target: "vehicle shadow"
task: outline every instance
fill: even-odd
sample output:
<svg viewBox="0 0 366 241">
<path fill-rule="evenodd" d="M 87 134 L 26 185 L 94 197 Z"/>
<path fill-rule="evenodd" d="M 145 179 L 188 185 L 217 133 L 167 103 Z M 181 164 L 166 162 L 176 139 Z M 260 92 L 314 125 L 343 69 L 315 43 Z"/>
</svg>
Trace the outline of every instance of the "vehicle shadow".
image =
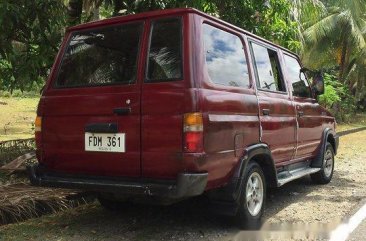
<svg viewBox="0 0 366 241">
<path fill-rule="evenodd" d="M 83 233 L 90 234 L 90 230 L 95 230 L 96 233 L 103 234 L 102 240 L 115 240 L 116 236 L 120 240 L 195 240 L 199 239 L 208 240 L 227 240 L 227 238 L 235 236 L 240 230 L 231 219 L 216 215 L 212 213 L 209 207 L 209 202 L 204 196 L 189 199 L 169 206 L 157 206 L 142 204 L 134 204 L 124 205 L 121 210 L 112 212 L 105 209 L 96 202 L 81 209 L 80 215 L 72 215 L 67 218 L 68 226 L 72 229 L 77 230 L 78 235 L 82 235 Z M 294 203 L 305 202 L 314 202 L 314 197 L 309 197 L 309 193 L 313 192 L 317 193 L 315 199 L 325 199 L 329 198 L 324 191 L 318 192 L 318 191 L 325 188 L 330 190 L 339 187 L 340 183 L 348 185 L 343 188 L 351 188 L 354 184 L 345 177 L 346 173 L 335 172 L 334 178 L 330 184 L 326 185 L 314 185 L 308 177 L 303 178 L 287 184 L 280 188 L 269 190 L 267 197 L 267 202 L 264 220 L 274 217 L 282 210 Z M 334 199 L 329 201 L 337 202 L 340 200 Z M 289 217 L 288 222 L 294 221 Z"/>
</svg>

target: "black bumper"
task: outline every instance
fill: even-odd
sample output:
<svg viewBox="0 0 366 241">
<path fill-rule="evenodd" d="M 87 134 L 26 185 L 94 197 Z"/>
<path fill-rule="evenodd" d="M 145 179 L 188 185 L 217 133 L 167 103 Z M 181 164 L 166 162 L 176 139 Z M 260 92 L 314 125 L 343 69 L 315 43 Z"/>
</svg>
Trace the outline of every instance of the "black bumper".
<svg viewBox="0 0 366 241">
<path fill-rule="evenodd" d="M 208 173 L 180 173 L 175 181 L 156 180 L 132 179 L 111 179 L 104 177 L 86 177 L 62 175 L 57 175 L 45 172 L 37 165 L 34 166 L 28 166 L 27 169 L 29 176 L 32 185 L 37 186 L 79 189 L 91 191 L 121 194 L 135 196 L 154 196 L 172 199 L 177 199 L 199 195 L 203 193 L 206 187 Z"/>
</svg>

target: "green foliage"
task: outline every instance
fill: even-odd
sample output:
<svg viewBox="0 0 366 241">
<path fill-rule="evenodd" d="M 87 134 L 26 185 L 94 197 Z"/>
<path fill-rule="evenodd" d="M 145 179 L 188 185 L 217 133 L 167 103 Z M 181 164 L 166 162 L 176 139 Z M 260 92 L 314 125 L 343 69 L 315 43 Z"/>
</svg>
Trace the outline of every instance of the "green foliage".
<svg viewBox="0 0 366 241">
<path fill-rule="evenodd" d="M 343 84 L 338 81 L 337 77 L 331 74 L 325 74 L 324 78 L 325 82 L 325 93 L 319 97 L 319 103 L 325 107 L 332 112 L 335 116 L 338 122 L 349 122 L 351 115 L 355 113 L 356 109 L 356 104 L 355 106 L 356 101 L 349 89 L 348 86 Z"/>
<path fill-rule="evenodd" d="M 264 38 L 281 45 L 294 51 L 298 51 L 300 48 L 300 43 L 298 40 L 298 30 L 297 32 L 298 23 L 292 20 L 290 14 L 292 5 L 291 1 L 285 0 L 229 0 L 225 1 L 219 0 L 204 1 L 181 1 L 179 5 L 170 3 L 168 2 L 166 8 L 175 7 L 193 7 L 212 15 L 216 16 L 226 21 L 249 31 Z M 174 3 L 178 1 L 170 1 Z"/>
<path fill-rule="evenodd" d="M 108 17 L 120 14 L 131 14 L 153 10 L 173 8 L 192 7 L 220 18 L 226 21 L 267 39 L 295 51 L 300 51 L 301 44 L 298 38 L 298 23 L 294 21 L 291 15 L 292 3 L 288 0 L 228 0 L 224 1 L 220 0 L 183 0 L 179 1 L 173 0 L 161 0 L 157 1 L 145 0 L 133 1 L 135 0 L 128 0 L 124 1 L 120 0 L 114 1 L 114 7 L 111 1 L 107 0 L 103 2 L 99 1 L 100 12 L 101 16 Z M 94 1 L 84 1 L 84 5 L 88 6 L 92 6 Z M 83 21 L 91 18 L 82 16 Z M 72 0 L 73 2 L 82 0 Z M 91 12 L 89 10 L 85 12 Z"/>
<path fill-rule="evenodd" d="M 290 19 L 291 1 L 285 0 L 230 0 L 226 1 L 218 0 L 134 0 L 44 0 L 0 0 L 0 90 L 7 90 L 11 92 L 16 89 L 23 91 L 37 88 L 43 84 L 51 67 L 60 44 L 65 27 L 70 24 L 89 21 L 103 17 L 109 17 L 121 14 L 130 14 L 159 9 L 192 7 L 221 18 L 229 22 L 277 43 L 295 51 L 299 50 L 300 43 L 297 39 L 297 23 Z"/>
<path fill-rule="evenodd" d="M 335 103 L 339 103 L 341 99 L 340 98 L 335 88 L 331 85 L 326 85 L 325 88 L 325 93 L 319 97 L 319 101 L 322 105 L 328 109 L 330 109 L 333 105 Z"/>
<path fill-rule="evenodd" d="M 7 98 L 11 97 L 11 93 L 8 91 L 0 91 L 0 96 L 2 97 L 6 97 Z"/>
<path fill-rule="evenodd" d="M 0 99 L 1 97 L 8 98 L 14 97 L 19 98 L 39 98 L 40 94 L 40 91 L 38 90 L 34 90 L 22 91 L 19 89 L 17 89 L 12 92 L 12 93 L 8 91 L 1 91 L 0 89 Z"/>
<path fill-rule="evenodd" d="M 11 0 L 0 0 L 0 7 L 0 89 L 12 91 L 15 89 L 25 90 L 34 88 L 34 83 L 39 83 L 43 82 L 52 64 L 63 34 L 63 29 L 65 25 L 66 8 L 60 0 L 19 0 L 15 1 Z"/>
<path fill-rule="evenodd" d="M 341 0 L 329 0 L 325 1 L 315 0 L 303 0 L 317 3 L 316 8 L 314 4 L 312 10 L 321 9 L 320 14 L 310 15 L 304 16 L 301 20 L 302 34 L 305 46 L 302 55 L 303 62 L 309 67 L 317 69 L 326 67 L 330 69 L 337 69 L 338 80 L 348 85 L 353 95 L 360 99 L 364 97 L 366 92 L 365 85 L 365 77 L 366 64 L 365 60 L 366 52 L 366 37 L 365 33 L 366 29 L 366 0 L 353 0 L 349 1 Z"/>
<path fill-rule="evenodd" d="M 325 90 L 323 95 L 319 96 L 319 103 L 325 107 L 325 108 L 330 109 L 332 108 L 333 104 L 339 103 L 341 100 L 341 98 L 339 94 L 340 86 L 343 90 L 341 84 L 339 84 L 334 76 L 327 74 L 326 73 L 324 77 L 325 85 Z"/>
<path fill-rule="evenodd" d="M 23 94 L 21 90 L 17 89 L 18 90 L 14 90 L 12 94 L 13 97 L 21 97 Z"/>
<path fill-rule="evenodd" d="M 297 52 L 300 48 L 300 43 L 298 39 L 298 23 L 294 21 L 290 18 L 291 2 L 287 0 L 271 0 L 263 1 L 253 0 L 225 1 L 217 0 L 215 1 L 218 11 L 218 15 L 223 19 L 258 35 L 292 50 Z"/>
</svg>

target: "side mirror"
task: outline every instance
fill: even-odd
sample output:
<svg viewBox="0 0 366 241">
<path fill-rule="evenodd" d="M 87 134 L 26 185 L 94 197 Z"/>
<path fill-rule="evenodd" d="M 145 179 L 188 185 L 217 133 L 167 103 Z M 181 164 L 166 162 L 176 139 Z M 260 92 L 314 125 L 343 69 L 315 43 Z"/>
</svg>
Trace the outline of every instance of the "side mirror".
<svg viewBox="0 0 366 241">
<path fill-rule="evenodd" d="M 313 80 L 312 86 L 314 91 L 317 96 L 320 95 L 324 94 L 325 87 L 324 84 L 324 77 L 322 73 L 321 72 L 317 72 L 314 77 Z"/>
<path fill-rule="evenodd" d="M 325 90 L 324 83 L 324 77 L 322 72 L 320 71 L 314 71 L 307 68 L 301 68 L 300 71 L 300 79 L 307 79 L 302 76 L 307 75 L 312 78 L 312 82 L 311 86 L 315 96 L 316 98 L 319 94 L 320 95 L 324 94 L 324 88 Z"/>
</svg>

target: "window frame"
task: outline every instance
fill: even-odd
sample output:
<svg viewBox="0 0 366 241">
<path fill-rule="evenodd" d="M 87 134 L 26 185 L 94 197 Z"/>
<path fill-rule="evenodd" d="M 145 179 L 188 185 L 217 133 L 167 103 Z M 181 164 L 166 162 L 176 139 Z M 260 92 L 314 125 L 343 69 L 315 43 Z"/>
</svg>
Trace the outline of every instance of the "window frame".
<svg viewBox="0 0 366 241">
<path fill-rule="evenodd" d="M 282 65 L 280 59 L 279 51 L 275 48 L 273 47 L 257 41 L 251 38 L 248 41 L 252 59 L 252 63 L 255 76 L 256 80 L 256 87 L 258 91 L 260 91 L 274 93 L 285 95 L 289 95 L 289 88 L 287 85 Z M 285 91 L 273 90 L 272 90 L 261 88 L 260 84 L 259 75 L 256 63 L 254 52 L 252 45 L 253 43 L 257 45 L 265 48 L 271 50 L 276 53 L 277 57 L 277 61 L 281 78 L 282 84 L 285 88 Z"/>
<path fill-rule="evenodd" d="M 66 89 L 85 88 L 102 87 L 119 86 L 123 87 L 124 86 L 132 86 L 137 84 L 138 79 L 139 63 L 139 59 L 141 55 L 142 48 L 144 37 L 144 30 L 146 26 L 146 21 L 142 20 L 135 21 L 121 23 L 117 23 L 109 25 L 99 26 L 95 28 L 89 28 L 70 32 L 64 48 L 60 57 L 60 61 L 55 72 L 55 79 L 54 77 L 51 85 L 52 89 Z M 103 84 L 87 85 L 79 85 L 65 86 L 61 86 L 57 85 L 61 68 L 64 61 L 64 57 L 71 41 L 73 36 L 77 34 L 87 32 L 92 30 L 96 30 L 109 28 L 119 26 L 137 24 L 139 23 L 141 24 L 141 31 L 139 39 L 136 62 L 136 70 L 135 77 L 130 84 L 122 84 L 118 82 L 112 83 Z"/>
<path fill-rule="evenodd" d="M 239 33 L 223 27 L 210 21 L 206 20 L 204 20 L 201 24 L 201 31 L 202 39 L 201 41 L 202 47 L 204 54 L 204 71 L 206 72 L 209 82 L 209 84 L 213 86 L 214 87 L 223 88 L 228 89 L 226 88 L 249 90 L 249 89 L 253 89 L 253 83 L 250 68 L 250 58 L 248 53 L 247 46 L 242 33 Z M 204 36 L 203 27 L 205 24 L 227 33 L 235 36 L 238 37 L 242 45 L 244 57 L 245 57 L 248 75 L 249 84 L 248 87 L 235 86 L 223 85 L 213 82 L 209 73 L 208 72 L 208 71 L 206 59 Z"/>
<path fill-rule="evenodd" d="M 164 17 L 152 19 L 149 20 L 149 32 L 148 39 L 147 46 L 146 50 L 145 71 L 144 75 L 143 84 L 154 84 L 170 82 L 180 81 L 184 80 L 185 73 L 184 66 L 184 59 L 185 61 L 184 54 L 184 20 L 183 16 L 166 16 L 168 17 Z M 181 70 L 181 77 L 179 78 L 156 79 L 148 79 L 149 63 L 150 62 L 149 57 L 150 53 L 152 36 L 155 22 L 167 20 L 168 19 L 177 19 L 179 20 L 180 28 L 180 40 L 181 62 L 180 66 Z"/>
<path fill-rule="evenodd" d="M 292 80 L 288 79 L 288 80 L 291 85 L 291 94 L 293 98 L 300 98 L 305 100 L 308 99 L 312 100 L 315 99 L 313 94 L 313 90 L 309 81 L 308 77 L 305 72 L 304 74 L 305 78 L 308 85 L 308 87 L 310 91 L 310 97 L 304 97 L 298 96 L 293 94 L 294 90 L 292 82 Z M 286 56 L 295 59 L 301 68 L 303 67 L 302 63 L 301 62 L 297 56 L 292 55 L 288 53 L 284 53 L 284 63 L 286 67 L 286 72 L 288 77 L 286 78 L 289 78 L 287 71 Z"/>
</svg>

